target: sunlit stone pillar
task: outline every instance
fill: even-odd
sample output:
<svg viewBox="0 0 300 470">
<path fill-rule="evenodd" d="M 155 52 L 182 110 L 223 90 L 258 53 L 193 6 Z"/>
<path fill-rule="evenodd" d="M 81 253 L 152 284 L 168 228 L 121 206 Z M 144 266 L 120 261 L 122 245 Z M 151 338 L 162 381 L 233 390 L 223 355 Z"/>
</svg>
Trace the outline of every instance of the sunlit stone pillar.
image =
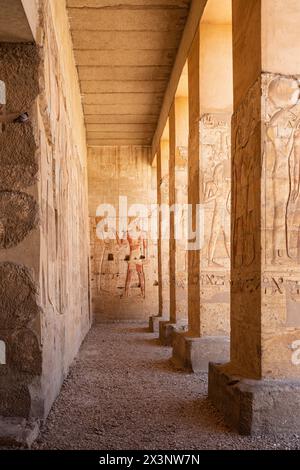
<svg viewBox="0 0 300 470">
<path fill-rule="evenodd" d="M 186 209 L 183 203 L 187 204 L 187 199 L 184 194 L 187 188 L 187 181 L 184 181 L 184 175 L 187 179 L 186 165 L 188 133 L 188 107 L 187 98 L 176 97 L 172 106 L 169 117 L 169 147 L 170 151 L 169 166 L 169 194 L 170 216 L 170 232 L 169 249 L 170 257 L 169 270 L 170 292 L 170 316 L 169 320 L 160 322 L 160 339 L 164 345 L 171 345 L 175 331 L 184 329 L 187 323 L 186 319 L 187 315 L 187 284 L 186 280 L 187 276 L 186 253 L 184 235 L 184 228 Z M 185 309 L 183 309 L 185 299 Z"/>
<path fill-rule="evenodd" d="M 159 332 L 159 323 L 163 317 L 163 304 L 162 281 L 162 216 L 160 210 L 157 213 L 157 262 L 158 266 L 157 270 L 158 274 L 158 314 L 149 317 L 149 326 L 150 332 Z M 161 146 L 160 144 L 156 157 L 156 175 L 157 185 L 156 183 L 157 191 L 157 204 L 159 208 L 161 204 L 161 176 L 162 172 L 161 163 Z"/>
<path fill-rule="evenodd" d="M 300 5 L 297 0 L 269 0 L 246 2 L 242 0 L 233 0 L 234 113 L 232 131 L 232 232 L 231 289 L 231 355 L 229 363 L 222 365 L 210 365 L 209 380 L 209 397 L 224 414 L 228 423 L 244 434 L 255 433 L 299 431 L 300 415 L 300 164 L 300 46 L 299 39 Z"/>
<path fill-rule="evenodd" d="M 175 188 L 176 192 L 175 199 L 178 209 L 176 213 L 175 226 L 175 230 L 178 229 L 176 241 L 176 280 L 175 284 L 176 290 L 176 320 L 179 324 L 179 328 L 186 328 L 188 321 L 188 270 L 187 233 L 187 219 L 186 206 L 188 203 L 188 149 L 189 127 L 189 108 L 187 96 L 178 96 L 176 99 L 176 119 L 177 117 L 176 136 L 175 167 Z"/>
<path fill-rule="evenodd" d="M 232 108 L 232 32 L 231 25 L 210 24 L 202 23 L 189 59 L 190 128 L 189 163 L 189 204 L 201 204 L 202 226 L 197 228 L 204 231 L 204 239 L 199 250 L 189 251 L 189 329 L 187 334 L 177 334 L 173 343 L 173 358 L 174 362 L 195 372 L 207 371 L 209 361 L 225 359 L 229 357 L 230 301 L 229 291 L 230 287 L 229 273 L 230 263 L 230 157 L 231 148 L 230 127 Z"/>
<path fill-rule="evenodd" d="M 151 332 L 159 332 L 159 326 L 160 322 L 170 320 L 170 285 L 169 276 L 170 272 L 169 255 L 169 234 L 170 230 L 169 209 L 169 136 L 169 121 L 166 126 L 164 134 L 162 137 L 157 155 L 157 193 L 158 215 L 158 271 L 159 305 L 159 310 L 158 314 L 149 318 L 149 327 Z"/>
<path fill-rule="evenodd" d="M 164 138 L 161 142 L 161 179 L 160 183 L 161 199 L 161 213 L 160 217 L 161 223 L 161 252 L 162 286 L 162 313 L 163 319 L 170 319 L 170 260 L 169 237 L 170 228 L 169 211 L 169 161 L 170 157 L 169 146 L 169 141 Z M 168 128 L 169 124 L 167 124 L 166 134 L 169 134 Z"/>
</svg>

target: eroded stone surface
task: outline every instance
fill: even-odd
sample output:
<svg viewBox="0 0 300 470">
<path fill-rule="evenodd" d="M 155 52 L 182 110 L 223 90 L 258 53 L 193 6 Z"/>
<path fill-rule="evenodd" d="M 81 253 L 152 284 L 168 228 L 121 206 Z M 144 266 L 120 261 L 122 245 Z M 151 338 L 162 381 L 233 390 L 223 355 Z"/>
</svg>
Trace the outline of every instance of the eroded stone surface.
<svg viewBox="0 0 300 470">
<path fill-rule="evenodd" d="M 38 70 L 40 59 L 38 46 L 29 44 L 8 44 L 2 43 L 0 49 L 0 58 L 1 80 L 6 84 L 6 107 L 9 112 L 25 112 L 29 111 L 33 103 L 39 92 L 39 77 Z"/>
<path fill-rule="evenodd" d="M 24 124 L 11 124 L 7 125 L 4 132 L 0 134 L 0 190 L 20 190 L 30 186 L 36 181 L 38 167 L 35 156 L 36 148 L 36 144 L 31 123 Z"/>
<path fill-rule="evenodd" d="M 9 330 L 23 328 L 38 315 L 39 311 L 36 300 L 36 287 L 27 268 L 11 263 L 8 262 L 4 263 L 0 263 L 0 303 L 1 307 L 0 320 L 0 330 Z"/>
<path fill-rule="evenodd" d="M 28 418 L 30 413 L 31 403 L 31 398 L 29 390 L 26 379 L 24 381 L 19 377 L 15 375 L 8 375 L 3 377 L 1 373 L 0 380 L 0 416 L 7 417 L 21 417 Z"/>
<path fill-rule="evenodd" d="M 42 370 L 42 365 L 41 350 L 38 339 L 35 333 L 28 329 L 23 329 L 12 334 L 11 339 L 11 344 L 10 351 L 11 357 L 8 358 L 11 360 L 11 367 L 16 370 L 25 373 L 33 375 L 41 374 Z"/>
<path fill-rule="evenodd" d="M 25 193 L 12 191 L 0 191 L 0 248 L 10 248 L 22 242 L 33 229 L 37 227 L 38 221 L 38 206 L 33 197 Z"/>
</svg>

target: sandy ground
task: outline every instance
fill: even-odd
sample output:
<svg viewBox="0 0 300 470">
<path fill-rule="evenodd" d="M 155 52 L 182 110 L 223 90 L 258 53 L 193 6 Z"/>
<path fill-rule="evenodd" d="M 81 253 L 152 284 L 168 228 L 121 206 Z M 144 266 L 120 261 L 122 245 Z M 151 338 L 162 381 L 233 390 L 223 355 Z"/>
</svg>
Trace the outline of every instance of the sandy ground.
<svg viewBox="0 0 300 470">
<path fill-rule="evenodd" d="M 94 326 L 83 344 L 79 356 L 71 367 L 70 373 L 63 386 L 60 396 L 55 403 L 39 439 L 33 447 L 39 449 L 77 449 L 122 450 L 126 449 L 153 450 L 249 449 L 300 449 L 300 436 L 284 437 L 271 436 L 256 438 L 242 437 L 231 431 L 224 424 L 222 418 L 207 399 L 207 375 L 194 375 L 175 370 L 170 363 L 171 349 L 161 346 L 153 334 L 139 324 L 105 324 Z"/>
</svg>

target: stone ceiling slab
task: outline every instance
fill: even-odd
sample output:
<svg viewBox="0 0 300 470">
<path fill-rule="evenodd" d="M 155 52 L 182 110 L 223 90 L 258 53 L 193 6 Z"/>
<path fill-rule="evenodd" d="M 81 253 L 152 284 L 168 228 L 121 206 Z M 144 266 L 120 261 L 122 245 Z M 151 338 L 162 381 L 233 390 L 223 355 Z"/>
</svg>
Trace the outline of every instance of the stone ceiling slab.
<svg viewBox="0 0 300 470">
<path fill-rule="evenodd" d="M 131 81 L 134 80 L 142 81 L 157 80 L 165 80 L 167 86 L 168 79 L 172 69 L 171 67 L 147 66 L 149 67 L 128 67 L 124 66 L 110 67 L 105 67 L 101 66 L 97 67 L 79 66 L 78 68 L 80 80 L 99 80 L 97 81 L 106 80 Z"/>
<path fill-rule="evenodd" d="M 33 37 L 21 0 L 0 0 L 0 42 L 33 42 Z"/>
<path fill-rule="evenodd" d="M 75 50 L 75 58 L 78 65 L 89 66 L 97 66 L 100 64 L 103 66 L 151 66 L 155 65 L 162 66 L 172 66 L 176 55 L 176 49 L 164 50 L 160 50 L 145 50 L 142 54 L 135 50 L 126 51 L 126 55 L 123 50 L 117 50 L 111 51 L 107 50 L 101 51 L 87 50 Z"/>
<path fill-rule="evenodd" d="M 85 115 L 85 122 L 88 124 L 92 123 L 103 124 L 147 124 L 151 123 L 156 125 L 157 121 L 157 115 L 136 115 L 132 114 L 126 115 L 105 115 L 98 114 L 94 115 Z"/>
<path fill-rule="evenodd" d="M 101 81 L 87 80 L 89 81 L 81 80 L 81 89 L 83 94 L 88 93 L 164 93 L 166 87 L 165 80 L 145 81 L 119 81 L 113 80 L 107 81 L 103 80 Z"/>
<path fill-rule="evenodd" d="M 163 98 L 163 94 L 147 93 L 103 93 L 99 94 L 95 93 L 84 94 L 83 103 L 87 105 L 132 105 L 132 103 L 139 105 L 161 105 Z"/>
<path fill-rule="evenodd" d="M 179 43 L 181 38 L 181 34 L 179 31 L 171 32 L 152 32 L 130 31 L 126 32 L 122 31 L 90 31 L 88 32 L 81 30 L 72 33 L 75 50 L 94 50 L 98 51 L 103 50 L 107 50 L 111 51 L 118 50 L 125 51 L 136 50 L 138 54 L 145 50 L 150 50 L 177 49 Z"/>
<path fill-rule="evenodd" d="M 106 105 L 100 104 L 102 105 L 84 105 L 84 111 L 86 115 L 92 114 L 93 115 L 97 114 L 112 115 L 126 115 L 130 114 L 135 115 L 140 115 L 138 114 L 145 115 L 150 114 L 158 115 L 160 111 L 160 106 L 151 104 L 147 105 L 132 104 L 120 105 L 116 105 L 112 104 L 110 105 Z"/>
<path fill-rule="evenodd" d="M 104 9 L 108 8 L 119 9 L 128 9 L 131 7 L 145 9 L 145 7 L 149 6 L 153 8 L 189 8 L 190 0 L 122 0 L 68 0 L 68 7 L 89 8 L 95 8 Z"/>
<path fill-rule="evenodd" d="M 174 63 L 189 11 L 191 0 L 67 0 L 71 31 L 73 39 L 75 58 L 79 74 L 87 131 L 88 145 L 138 144 L 150 145 L 153 137 L 164 96 Z"/>
<path fill-rule="evenodd" d="M 118 133 L 126 132 L 131 135 L 132 133 L 140 131 L 141 132 L 147 132 L 152 133 L 155 129 L 155 124 L 148 123 L 143 123 L 137 124 L 86 124 L 86 128 L 87 132 L 105 132 L 109 133 L 113 132 Z"/>
<path fill-rule="evenodd" d="M 148 6 L 149 9 L 138 10 L 98 9 L 100 8 L 84 9 L 69 8 L 69 15 L 71 27 L 74 31 L 110 31 L 114 30 L 119 31 L 148 31 L 152 32 L 159 31 L 163 31 L 167 32 L 174 31 L 182 31 L 185 24 L 186 16 L 183 9 L 154 9 Z"/>
</svg>

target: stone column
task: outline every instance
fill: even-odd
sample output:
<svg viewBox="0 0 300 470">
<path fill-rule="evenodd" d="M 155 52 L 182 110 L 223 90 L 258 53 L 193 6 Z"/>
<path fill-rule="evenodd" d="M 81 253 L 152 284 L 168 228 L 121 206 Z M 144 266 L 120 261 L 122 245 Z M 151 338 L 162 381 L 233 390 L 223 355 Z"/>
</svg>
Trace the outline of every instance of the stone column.
<svg viewBox="0 0 300 470">
<path fill-rule="evenodd" d="M 300 19 L 300 3 L 293 0 L 269 0 L 248 2 L 233 0 L 234 111 L 232 130 L 232 217 L 231 304 L 231 345 L 230 362 L 222 365 L 211 364 L 209 374 L 209 397 L 224 415 L 227 422 L 242 434 L 298 431 L 300 416 L 300 234 L 300 130 L 300 47 L 298 39 L 298 26 Z"/>
<path fill-rule="evenodd" d="M 187 308 L 182 312 L 182 304 L 184 301 L 185 292 L 187 301 L 187 292 L 185 280 L 187 273 L 187 267 L 185 263 L 186 250 L 182 246 L 184 233 L 180 234 L 182 235 L 182 240 L 176 240 L 179 224 L 182 232 L 184 231 L 185 211 L 177 205 L 185 203 L 183 193 L 185 189 L 182 174 L 186 166 L 182 155 L 187 156 L 188 124 L 188 107 L 187 98 L 176 97 L 170 112 L 169 119 L 169 124 L 170 138 L 169 143 L 170 147 L 169 170 L 169 200 L 170 208 L 174 208 L 170 212 L 170 238 L 169 242 L 170 264 L 169 268 L 170 290 L 170 319 L 165 321 L 160 322 L 160 339 L 163 344 L 167 345 L 171 345 L 175 331 L 182 331 L 187 321 L 184 322 L 187 312 Z M 180 252 L 183 256 L 183 262 L 184 266 L 178 266 L 178 262 L 182 264 L 182 259 L 177 259 Z M 177 284 L 179 273 L 183 284 Z M 187 180 L 185 185 L 187 188 Z"/>
<path fill-rule="evenodd" d="M 209 360 L 226 359 L 229 355 L 229 318 L 230 314 L 229 291 L 230 213 L 230 123 L 232 108 L 232 34 L 230 25 L 201 24 L 199 33 L 189 59 L 190 126 L 189 163 L 189 204 L 193 204 L 194 211 L 196 204 L 201 204 L 204 239 L 200 249 L 189 251 L 189 329 L 187 334 L 177 334 L 173 343 L 173 361 L 178 364 L 195 372 L 207 371 Z"/>
<path fill-rule="evenodd" d="M 185 206 L 188 202 L 188 149 L 189 127 L 189 105 L 187 96 L 178 96 L 176 99 L 176 148 L 175 174 L 176 202 L 180 207 L 179 211 L 176 214 L 176 229 L 179 225 L 180 235 L 178 232 L 178 239 L 176 239 L 176 320 L 180 329 L 187 329 L 188 321 L 188 270 L 187 233 L 187 214 Z"/>
<path fill-rule="evenodd" d="M 169 247 L 169 174 L 169 140 L 161 140 L 161 180 L 160 184 L 161 192 L 161 204 L 162 208 L 161 215 L 161 227 L 162 261 L 162 316 L 166 319 L 170 319 L 170 280 L 169 276 L 170 272 L 169 258 L 170 254 Z"/>
<path fill-rule="evenodd" d="M 149 318 L 149 326 L 150 332 L 159 332 L 159 324 L 163 317 L 163 299 L 162 284 L 163 280 L 162 275 L 162 215 L 160 211 L 158 211 L 157 216 L 157 246 L 158 260 L 157 258 L 158 266 L 158 314 Z M 162 177 L 161 158 L 161 146 L 160 144 L 156 157 L 156 167 L 157 189 L 157 204 L 160 208 L 162 199 L 161 194 L 161 181 Z"/>
</svg>

